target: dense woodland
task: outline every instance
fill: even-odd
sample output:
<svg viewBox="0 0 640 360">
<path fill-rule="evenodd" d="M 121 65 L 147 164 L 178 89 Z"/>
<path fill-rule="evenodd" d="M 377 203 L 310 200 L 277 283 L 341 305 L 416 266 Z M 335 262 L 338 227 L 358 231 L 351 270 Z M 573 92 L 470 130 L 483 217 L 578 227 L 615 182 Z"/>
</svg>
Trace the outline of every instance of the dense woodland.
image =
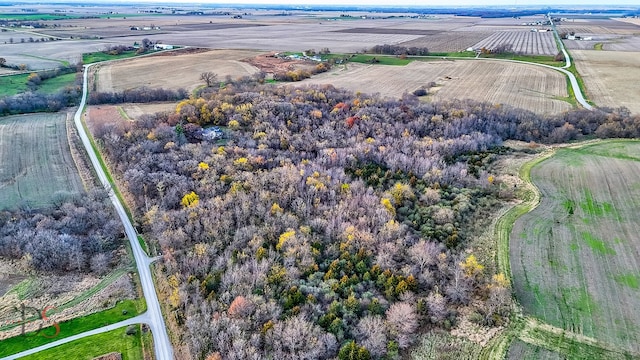
<svg viewBox="0 0 640 360">
<path fill-rule="evenodd" d="M 56 196 L 55 207 L 35 212 L 28 209 L 0 212 L 0 257 L 20 260 L 21 265 L 27 270 L 60 273 L 71 271 L 82 272 L 91 272 L 96 275 L 101 275 L 107 272 L 118 260 L 117 252 L 122 244 L 123 231 L 122 226 L 115 216 L 111 202 L 105 192 L 96 190 L 82 195 L 61 192 Z"/>
<path fill-rule="evenodd" d="M 161 289 L 193 359 L 209 358 L 340 359 L 395 358 L 411 347 L 420 331 L 455 326 L 461 307 L 471 308 L 473 320 L 489 326 L 504 323 L 510 300 L 509 283 L 502 274 L 490 274 L 468 249 L 470 238 L 480 230 L 500 202 L 513 196 L 512 190 L 487 171 L 487 166 L 500 153 L 510 151 L 500 146 L 505 139 L 546 142 L 565 141 L 586 136 L 638 136 L 640 117 L 631 118 L 625 111 L 576 111 L 549 118 L 504 106 L 466 101 L 427 104 L 410 95 L 398 100 L 383 99 L 336 89 L 330 86 L 301 88 L 268 86 L 244 79 L 179 103 L 175 113 L 145 117 L 139 121 L 96 124 L 96 136 L 129 195 L 141 230 L 163 255 Z M 201 126 L 225 126 L 229 138 L 217 143 L 202 141 Z"/>
</svg>

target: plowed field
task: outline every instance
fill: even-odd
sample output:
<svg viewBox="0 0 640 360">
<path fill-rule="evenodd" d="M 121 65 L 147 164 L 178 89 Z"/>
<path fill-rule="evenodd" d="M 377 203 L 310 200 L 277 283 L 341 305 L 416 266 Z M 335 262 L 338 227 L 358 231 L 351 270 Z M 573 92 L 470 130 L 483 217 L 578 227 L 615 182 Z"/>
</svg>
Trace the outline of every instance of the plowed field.
<svg viewBox="0 0 640 360">
<path fill-rule="evenodd" d="M 557 113 L 571 109 L 571 105 L 556 98 L 567 96 L 566 80 L 563 75 L 552 70 L 531 65 L 491 61 L 458 60 L 425 62 L 415 61 L 405 66 L 397 66 L 350 64 L 346 66 L 337 66 L 332 70 L 301 82 L 308 84 L 331 84 L 335 86 L 368 93 L 378 93 L 382 96 L 399 98 L 404 93 L 409 93 L 434 81 L 438 87 L 431 89 L 429 97 L 433 101 L 468 98 L 479 101 L 506 104 L 540 113 Z"/>
<path fill-rule="evenodd" d="M 59 191 L 74 192 L 83 191 L 82 183 L 75 164 L 71 156 L 66 128 L 66 113 L 46 114 L 11 116 L 0 120 L 0 209 L 8 209 L 26 205 L 32 208 L 41 208 L 51 205 L 54 194 Z"/>
</svg>

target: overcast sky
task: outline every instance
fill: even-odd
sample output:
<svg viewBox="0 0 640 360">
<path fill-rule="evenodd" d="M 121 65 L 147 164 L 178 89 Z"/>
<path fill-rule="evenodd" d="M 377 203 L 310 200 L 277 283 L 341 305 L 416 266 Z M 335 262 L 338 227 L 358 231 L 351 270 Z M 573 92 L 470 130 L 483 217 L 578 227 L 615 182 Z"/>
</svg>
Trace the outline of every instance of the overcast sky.
<svg viewBox="0 0 640 360">
<path fill-rule="evenodd" d="M 269 0 L 204 0 L 199 1 L 187 0 L 161 0 L 160 2 L 167 2 L 198 4 L 272 4 L 303 5 L 307 4 L 316 5 L 369 5 L 378 6 L 382 5 L 405 6 L 418 6 L 422 7 L 435 6 L 516 6 L 544 6 L 551 5 L 555 6 L 564 5 L 598 5 L 602 6 L 625 5 L 631 5 L 640 8 L 640 0 L 531 0 L 424 0 L 317 0 L 291 0 L 287 1 Z M 137 0 L 134 2 L 159 2 L 156 0 Z"/>
</svg>

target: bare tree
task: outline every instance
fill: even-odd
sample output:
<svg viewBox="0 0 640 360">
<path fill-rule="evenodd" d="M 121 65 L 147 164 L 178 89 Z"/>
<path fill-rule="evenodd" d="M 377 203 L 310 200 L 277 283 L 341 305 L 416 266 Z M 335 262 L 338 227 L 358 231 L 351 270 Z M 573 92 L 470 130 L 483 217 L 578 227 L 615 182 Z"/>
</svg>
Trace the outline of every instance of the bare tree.
<svg viewBox="0 0 640 360">
<path fill-rule="evenodd" d="M 208 87 L 212 87 L 215 82 L 217 82 L 217 76 L 215 73 L 208 71 L 209 72 L 204 72 L 200 74 L 200 80 L 204 80 L 207 86 Z"/>
<path fill-rule="evenodd" d="M 418 316 L 413 305 L 403 302 L 399 302 L 390 306 L 386 313 L 388 322 L 390 325 L 392 331 L 392 335 L 396 337 L 400 348 L 408 348 L 413 343 L 415 331 L 418 327 Z"/>
</svg>

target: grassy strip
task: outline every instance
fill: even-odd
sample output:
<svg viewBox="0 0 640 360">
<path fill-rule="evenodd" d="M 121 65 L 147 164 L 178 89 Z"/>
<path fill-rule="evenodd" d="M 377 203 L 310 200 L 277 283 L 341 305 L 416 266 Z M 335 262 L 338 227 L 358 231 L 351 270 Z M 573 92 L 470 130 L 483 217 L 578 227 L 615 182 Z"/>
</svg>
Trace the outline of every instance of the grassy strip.
<svg viewBox="0 0 640 360">
<path fill-rule="evenodd" d="M 62 60 L 44 57 L 34 55 L 24 54 L 20 54 L 23 56 L 33 58 L 50 61 L 54 61 L 59 63 L 63 65 L 68 67 L 70 65 L 69 61 Z"/>
<path fill-rule="evenodd" d="M 596 43 L 594 46 L 594 50 L 602 51 L 603 49 L 603 47 L 604 43 Z"/>
<path fill-rule="evenodd" d="M 132 120 L 124 110 L 122 106 L 117 106 L 117 109 L 119 113 L 122 118 L 128 121 L 132 121 L 133 119 Z"/>
<path fill-rule="evenodd" d="M 515 222 L 518 218 L 534 209 L 540 203 L 540 195 L 539 191 L 531 182 L 531 169 L 554 154 L 554 152 L 549 152 L 539 157 L 524 164 L 520 170 L 520 177 L 525 183 L 526 187 L 523 191 L 520 197 L 523 201 L 516 205 L 506 212 L 496 221 L 495 234 L 498 249 L 497 254 L 498 269 L 512 282 L 509 255 L 509 243 L 511 231 Z"/>
<path fill-rule="evenodd" d="M 121 328 L 108 332 L 88 337 L 31 355 L 21 358 L 28 360 L 56 360 L 60 359 L 71 360 L 82 360 L 95 358 L 99 356 L 113 352 L 121 353 L 123 360 L 143 360 L 143 344 L 150 335 L 149 331 L 143 334 L 140 325 L 134 325 L 137 334 L 131 335 L 126 334 L 127 328 Z"/>
<path fill-rule="evenodd" d="M 43 329 L 40 334 L 34 333 L 29 333 L 17 336 L 0 341 L 0 357 L 6 356 L 20 352 L 46 344 L 104 326 L 116 323 L 136 316 L 145 310 L 146 303 L 141 299 L 136 300 L 126 300 L 118 302 L 115 307 L 96 313 L 66 321 L 59 324 L 60 332 L 56 335 L 57 330 L 52 326 Z"/>
</svg>

